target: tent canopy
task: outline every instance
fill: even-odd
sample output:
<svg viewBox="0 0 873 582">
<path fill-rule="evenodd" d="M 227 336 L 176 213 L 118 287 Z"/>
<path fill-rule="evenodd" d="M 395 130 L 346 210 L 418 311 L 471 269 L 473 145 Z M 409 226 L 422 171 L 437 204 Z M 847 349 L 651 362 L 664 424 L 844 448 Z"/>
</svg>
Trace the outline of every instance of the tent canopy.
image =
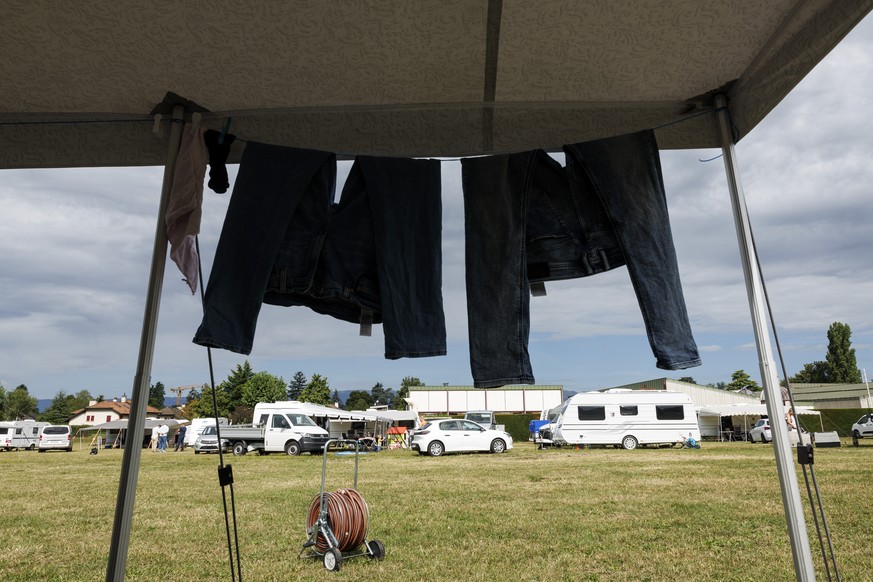
<svg viewBox="0 0 873 582">
<path fill-rule="evenodd" d="M 189 112 L 204 111 L 203 124 L 219 130 L 230 116 L 231 132 L 244 139 L 353 154 L 420 156 L 455 156 L 545 148 L 655 127 L 660 148 L 718 147 L 711 95 L 723 91 L 728 97 L 737 138 L 747 134 L 870 10 L 873 0 L 718 0 L 635 0 L 578 2 L 574 0 L 448 0 L 426 3 L 397 0 L 266 2 L 155 5 L 94 0 L 60 3 L 50 0 L 16 0 L 0 6 L 0 168 L 92 166 L 159 165 L 166 161 L 166 141 L 153 135 L 153 112 L 169 113 L 171 102 L 187 103 Z"/>
<path fill-rule="evenodd" d="M 119 419 L 91 426 L 83 426 L 76 432 L 87 432 L 103 430 L 124 430 L 128 429 L 129 419 Z M 145 420 L 145 429 L 150 430 L 156 426 L 164 424 L 173 429 L 188 423 L 188 420 L 158 419 L 152 419 L 150 418 Z"/>
<path fill-rule="evenodd" d="M 765 404 L 735 404 L 731 405 L 713 405 L 697 407 L 698 414 L 706 416 L 766 416 L 768 413 Z M 807 407 L 797 406 L 794 410 L 798 416 L 804 415 L 815 416 L 820 416 L 820 412 Z"/>
</svg>

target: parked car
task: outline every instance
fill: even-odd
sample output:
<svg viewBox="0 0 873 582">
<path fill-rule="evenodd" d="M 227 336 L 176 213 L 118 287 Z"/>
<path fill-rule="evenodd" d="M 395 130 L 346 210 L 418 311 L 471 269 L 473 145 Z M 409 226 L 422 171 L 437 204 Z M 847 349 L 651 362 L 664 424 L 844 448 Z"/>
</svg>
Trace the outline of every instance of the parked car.
<svg viewBox="0 0 873 582">
<path fill-rule="evenodd" d="M 445 419 L 428 422 L 414 433 L 411 447 L 415 451 L 433 456 L 440 456 L 445 453 L 458 452 L 483 452 L 502 453 L 512 448 L 513 444 L 512 438 L 507 432 L 491 429 L 487 429 L 472 421 L 461 419 Z"/>
<path fill-rule="evenodd" d="M 852 435 L 856 438 L 873 438 L 873 413 L 862 416 L 852 427 Z"/>
<path fill-rule="evenodd" d="M 753 443 L 758 442 L 772 442 L 772 436 L 769 419 L 759 419 L 749 431 L 748 435 L 749 441 Z"/>
<path fill-rule="evenodd" d="M 218 452 L 218 436 L 215 424 L 210 426 L 205 426 L 200 434 L 196 439 L 194 443 L 194 453 L 197 454 L 203 453 Z M 229 443 L 227 439 L 222 439 L 224 452 L 225 451 L 229 450 Z"/>
<path fill-rule="evenodd" d="M 49 450 L 64 450 L 68 452 L 72 451 L 72 430 L 70 425 L 49 425 L 43 427 L 40 432 L 38 446 L 38 452 L 43 453 Z"/>
</svg>

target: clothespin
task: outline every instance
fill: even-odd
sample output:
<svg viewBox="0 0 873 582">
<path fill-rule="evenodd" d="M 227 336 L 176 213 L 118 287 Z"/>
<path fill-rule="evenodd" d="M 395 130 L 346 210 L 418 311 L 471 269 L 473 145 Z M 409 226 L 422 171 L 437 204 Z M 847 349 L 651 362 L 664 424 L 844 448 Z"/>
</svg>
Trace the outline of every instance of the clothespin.
<svg viewBox="0 0 873 582">
<path fill-rule="evenodd" d="M 232 119 L 231 117 L 227 117 L 218 138 L 218 144 L 223 144 L 226 135 L 230 127 Z"/>
<path fill-rule="evenodd" d="M 163 115 L 159 113 L 155 114 L 154 118 L 153 133 L 159 137 L 162 137 L 163 133 L 162 123 Z"/>
</svg>

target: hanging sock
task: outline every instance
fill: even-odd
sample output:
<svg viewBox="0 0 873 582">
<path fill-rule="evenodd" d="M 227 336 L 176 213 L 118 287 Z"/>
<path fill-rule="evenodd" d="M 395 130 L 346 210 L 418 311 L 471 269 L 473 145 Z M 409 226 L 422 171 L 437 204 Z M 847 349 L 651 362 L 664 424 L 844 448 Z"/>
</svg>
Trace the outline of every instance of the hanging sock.
<svg viewBox="0 0 873 582">
<path fill-rule="evenodd" d="M 198 277 L 198 255 L 194 239 L 199 232 L 202 210 L 203 186 L 206 169 L 207 152 L 203 138 L 203 130 L 187 124 L 183 127 L 180 148 L 177 157 L 165 219 L 171 258 L 183 275 L 192 293 L 196 293 Z"/>
<path fill-rule="evenodd" d="M 204 135 L 204 141 L 208 150 L 208 156 L 210 169 L 209 176 L 208 187 L 215 192 L 220 194 L 227 193 L 229 186 L 229 181 L 226 167 L 226 163 L 230 150 L 231 146 L 236 139 L 235 135 L 220 132 L 216 130 L 207 130 Z"/>
</svg>

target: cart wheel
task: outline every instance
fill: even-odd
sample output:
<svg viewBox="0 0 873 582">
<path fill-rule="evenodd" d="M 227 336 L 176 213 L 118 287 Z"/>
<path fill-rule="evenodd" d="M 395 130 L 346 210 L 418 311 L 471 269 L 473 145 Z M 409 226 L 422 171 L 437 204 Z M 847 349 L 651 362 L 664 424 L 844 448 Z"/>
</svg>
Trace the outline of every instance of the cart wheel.
<svg viewBox="0 0 873 582">
<path fill-rule="evenodd" d="M 381 541 L 377 540 L 372 540 L 367 543 L 368 553 L 368 557 L 372 559 L 381 560 L 385 554 L 385 550 L 384 545 Z"/>
<path fill-rule="evenodd" d="M 329 548 L 323 556 L 323 563 L 326 569 L 332 571 L 339 571 L 342 563 L 342 553 L 336 548 Z"/>
</svg>

